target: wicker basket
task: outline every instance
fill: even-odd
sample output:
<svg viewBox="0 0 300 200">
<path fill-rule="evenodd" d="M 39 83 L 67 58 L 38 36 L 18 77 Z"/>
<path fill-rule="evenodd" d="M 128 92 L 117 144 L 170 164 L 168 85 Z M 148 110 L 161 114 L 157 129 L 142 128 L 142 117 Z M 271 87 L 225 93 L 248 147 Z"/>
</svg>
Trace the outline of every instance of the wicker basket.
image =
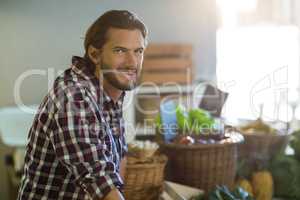
<svg viewBox="0 0 300 200">
<path fill-rule="evenodd" d="M 131 159 L 131 160 L 135 159 L 140 162 L 146 161 L 145 162 L 149 161 L 149 159 L 151 159 L 156 152 L 158 150 L 155 148 L 151 148 L 153 149 L 142 149 L 130 150 L 128 151 L 128 155 Z"/>
<path fill-rule="evenodd" d="M 234 180 L 236 172 L 237 152 L 237 144 L 242 142 L 242 136 L 235 132 L 235 136 L 239 135 L 240 140 L 230 140 L 230 142 L 220 142 L 213 144 L 204 144 L 184 145 L 172 143 L 167 144 L 162 142 L 160 145 L 160 151 L 168 156 L 168 162 L 166 168 L 166 179 L 172 181 L 202 189 L 208 194 L 217 185 L 225 185 L 232 189 L 234 184 Z"/>
<path fill-rule="evenodd" d="M 164 172 L 165 166 L 167 162 L 167 157 L 163 155 L 156 155 L 146 160 L 148 161 L 143 160 L 139 160 L 133 157 L 128 157 L 128 160 L 126 170 L 125 178 L 124 193 L 125 199 L 132 200 L 157 200 L 162 191 L 162 189 L 164 178 Z"/>
<path fill-rule="evenodd" d="M 238 149 L 239 153 L 239 160 L 246 162 L 247 166 L 248 166 L 250 171 L 255 170 L 261 167 L 267 167 L 272 158 L 279 153 L 284 151 L 288 143 L 290 138 L 290 134 L 260 134 L 250 133 L 252 134 L 243 133 L 244 139 L 245 139 L 244 143 L 240 144 Z M 264 166 L 257 166 L 262 165 Z"/>
</svg>

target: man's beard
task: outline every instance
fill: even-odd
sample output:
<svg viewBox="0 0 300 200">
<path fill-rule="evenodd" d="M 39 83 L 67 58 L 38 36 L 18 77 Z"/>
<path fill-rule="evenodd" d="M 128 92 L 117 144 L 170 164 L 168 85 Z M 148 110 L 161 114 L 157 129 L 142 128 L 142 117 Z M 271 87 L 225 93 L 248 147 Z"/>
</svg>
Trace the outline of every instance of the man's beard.
<svg viewBox="0 0 300 200">
<path fill-rule="evenodd" d="M 101 62 L 100 77 L 101 77 L 106 80 L 109 84 L 116 88 L 120 90 L 127 91 L 132 90 L 138 86 L 140 74 L 138 69 L 137 68 L 136 75 L 137 76 L 136 80 L 128 80 L 127 82 L 119 80 L 117 76 L 126 76 L 123 74 L 121 74 L 126 72 L 126 70 L 130 70 L 133 68 L 127 67 L 122 67 L 115 69 L 113 69 L 108 65 L 103 62 Z M 121 78 L 124 79 L 126 79 L 126 77 Z"/>
</svg>

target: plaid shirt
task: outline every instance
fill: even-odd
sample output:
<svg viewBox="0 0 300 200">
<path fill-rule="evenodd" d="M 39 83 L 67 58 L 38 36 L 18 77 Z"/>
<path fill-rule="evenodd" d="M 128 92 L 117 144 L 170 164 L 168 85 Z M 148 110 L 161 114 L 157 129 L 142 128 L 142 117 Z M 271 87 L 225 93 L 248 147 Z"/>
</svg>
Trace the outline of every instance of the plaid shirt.
<svg viewBox="0 0 300 200">
<path fill-rule="evenodd" d="M 106 94 L 98 82 L 100 82 L 85 66 L 87 65 L 84 59 L 79 57 L 73 57 L 71 69 L 68 69 L 55 80 L 53 87 L 43 101 L 39 108 L 28 136 L 29 141 L 27 147 L 25 159 L 24 173 L 19 191 L 19 200 L 62 199 L 81 199 L 101 199 L 114 188 L 122 189 L 123 183 L 119 174 L 119 169 L 120 161 L 127 151 L 124 133 L 124 121 L 122 117 L 122 105 L 125 92 L 116 103 Z"/>
</svg>

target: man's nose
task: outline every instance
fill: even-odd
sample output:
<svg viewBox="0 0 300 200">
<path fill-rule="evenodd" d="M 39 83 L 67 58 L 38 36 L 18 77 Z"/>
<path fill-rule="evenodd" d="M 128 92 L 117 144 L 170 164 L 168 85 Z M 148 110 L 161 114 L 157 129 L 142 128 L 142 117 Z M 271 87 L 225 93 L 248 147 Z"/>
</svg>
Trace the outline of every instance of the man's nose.
<svg viewBox="0 0 300 200">
<path fill-rule="evenodd" d="M 135 67 L 137 66 L 138 59 L 136 54 L 133 52 L 128 52 L 126 59 L 126 63 L 128 66 Z"/>
</svg>

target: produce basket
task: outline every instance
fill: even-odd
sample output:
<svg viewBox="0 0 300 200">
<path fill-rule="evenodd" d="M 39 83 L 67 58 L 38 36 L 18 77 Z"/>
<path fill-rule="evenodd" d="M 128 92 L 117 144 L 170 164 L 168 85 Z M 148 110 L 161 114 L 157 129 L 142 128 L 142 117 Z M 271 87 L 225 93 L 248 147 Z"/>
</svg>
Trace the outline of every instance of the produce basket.
<svg viewBox="0 0 300 200">
<path fill-rule="evenodd" d="M 150 158 L 150 157 L 146 160 L 140 160 L 135 157 L 128 157 L 125 177 L 124 192 L 125 199 L 132 200 L 157 200 L 162 192 L 163 191 L 164 173 L 165 166 L 167 162 L 167 157 L 164 155 L 155 155 Z"/>
<path fill-rule="evenodd" d="M 271 160 L 277 155 L 285 150 L 290 139 L 290 133 L 283 133 L 274 129 L 273 129 L 259 119 L 255 121 L 248 124 L 246 128 L 238 128 L 238 131 L 241 132 L 244 137 L 245 141 L 244 143 L 239 145 L 238 149 L 239 153 L 239 161 L 243 161 L 243 164 L 247 166 L 248 170 L 252 171 L 261 168 L 267 168 Z"/>
<path fill-rule="evenodd" d="M 239 155 L 240 157 L 257 159 L 264 160 L 269 160 L 273 158 L 274 156 L 280 152 L 284 151 L 289 141 L 290 135 L 288 134 L 267 135 L 257 134 L 243 134 L 245 141 L 244 143 L 239 145 Z"/>
<path fill-rule="evenodd" d="M 148 140 L 144 141 L 135 141 L 129 144 L 128 145 L 128 155 L 132 162 L 135 158 L 137 162 L 148 162 L 150 157 L 151 158 L 152 158 L 156 152 L 158 148 L 158 145 L 155 143 Z"/>
<path fill-rule="evenodd" d="M 227 132 L 223 138 L 216 138 L 216 135 L 202 135 L 194 136 L 194 138 L 209 141 L 214 140 L 216 142 L 203 144 L 197 143 L 189 145 L 174 143 L 160 143 L 160 151 L 168 156 L 168 162 L 166 168 L 166 179 L 170 181 L 176 182 L 198 188 L 202 189 L 207 193 L 214 189 L 216 185 L 225 185 L 232 189 L 233 186 L 236 172 L 237 152 L 237 144 L 243 141 L 243 137 L 239 133 L 231 131 L 232 132 Z"/>
</svg>

